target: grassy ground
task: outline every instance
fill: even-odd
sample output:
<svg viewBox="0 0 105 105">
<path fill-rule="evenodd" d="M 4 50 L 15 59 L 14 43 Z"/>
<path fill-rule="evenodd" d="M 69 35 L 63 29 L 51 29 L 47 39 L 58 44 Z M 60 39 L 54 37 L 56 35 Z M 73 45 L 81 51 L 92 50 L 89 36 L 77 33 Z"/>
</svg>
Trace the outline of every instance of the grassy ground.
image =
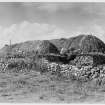
<svg viewBox="0 0 105 105">
<path fill-rule="evenodd" d="M 84 83 L 71 80 L 57 79 L 56 76 L 53 76 L 49 74 L 41 74 L 37 72 L 33 71 L 29 73 L 9 73 L 11 74 L 4 73 L 0 73 L 0 102 L 38 102 L 52 103 L 50 102 L 59 103 L 74 103 L 78 102 L 92 103 L 104 103 L 105 101 L 105 90 L 104 86 L 102 87 L 96 86 L 96 85 L 95 81 L 89 82 Z"/>
</svg>

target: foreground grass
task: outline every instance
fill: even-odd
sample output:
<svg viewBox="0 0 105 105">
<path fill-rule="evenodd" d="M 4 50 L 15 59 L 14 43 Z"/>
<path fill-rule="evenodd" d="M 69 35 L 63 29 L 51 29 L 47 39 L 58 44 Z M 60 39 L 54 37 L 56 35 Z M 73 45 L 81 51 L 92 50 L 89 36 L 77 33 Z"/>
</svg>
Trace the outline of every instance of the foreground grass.
<svg viewBox="0 0 105 105">
<path fill-rule="evenodd" d="M 97 85 L 96 81 L 95 80 L 90 82 L 82 82 L 71 80 L 67 80 L 62 78 L 58 78 L 54 75 L 51 75 L 47 73 L 45 74 L 39 74 L 41 73 L 34 71 L 30 71 L 32 72 L 22 73 L 8 73 L 10 74 L 4 73 L 0 73 L 0 102 L 46 102 L 63 103 L 61 102 L 68 103 L 84 102 L 88 103 L 101 102 L 105 102 L 105 92 L 104 94 L 105 90 L 104 84 L 101 86 Z"/>
</svg>

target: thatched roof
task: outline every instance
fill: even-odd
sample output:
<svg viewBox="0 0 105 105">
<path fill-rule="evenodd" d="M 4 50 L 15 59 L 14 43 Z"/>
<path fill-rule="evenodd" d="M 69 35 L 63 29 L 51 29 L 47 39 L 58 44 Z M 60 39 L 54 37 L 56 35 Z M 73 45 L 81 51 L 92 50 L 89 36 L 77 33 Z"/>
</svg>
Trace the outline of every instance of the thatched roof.
<svg viewBox="0 0 105 105">
<path fill-rule="evenodd" d="M 80 35 L 76 37 L 71 38 L 73 39 L 71 41 L 71 39 L 66 41 L 64 47 L 68 49 L 76 49 L 74 50 L 80 49 L 82 53 L 95 52 L 100 52 L 104 53 L 105 51 L 105 46 L 104 42 L 103 42 L 98 38 L 96 36 L 90 35 Z"/>
<path fill-rule="evenodd" d="M 44 54 L 53 53 L 58 54 L 59 52 L 57 48 L 57 47 L 47 40 L 43 40 L 45 41 L 41 41 L 39 45 L 37 46 L 37 50 L 39 54 Z"/>
</svg>

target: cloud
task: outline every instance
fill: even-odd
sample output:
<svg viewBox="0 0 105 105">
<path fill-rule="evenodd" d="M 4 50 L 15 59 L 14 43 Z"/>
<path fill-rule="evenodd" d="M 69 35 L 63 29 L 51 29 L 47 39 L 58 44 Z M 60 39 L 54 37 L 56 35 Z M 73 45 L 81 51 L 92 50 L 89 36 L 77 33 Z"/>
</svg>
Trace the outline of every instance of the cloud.
<svg viewBox="0 0 105 105">
<path fill-rule="evenodd" d="M 86 12 L 91 15 L 95 15 L 96 17 L 96 15 L 101 16 L 105 16 L 105 3 L 90 3 L 92 4 L 88 3 L 90 4 L 84 5 L 84 10 L 83 8 L 84 12 Z"/>
<path fill-rule="evenodd" d="M 23 22 L 18 24 L 13 24 L 10 26 L 5 28 L 1 26 L 0 27 L 0 48 L 4 46 L 5 44 L 9 44 L 9 40 L 12 40 L 12 43 L 17 43 L 26 41 L 31 40 L 42 40 L 51 39 L 55 39 L 63 37 L 70 37 L 75 36 L 81 34 L 91 34 L 95 35 L 99 38 L 105 42 L 105 31 L 103 27 L 104 26 L 102 26 L 98 24 L 90 24 L 92 25 L 87 24 L 86 26 L 81 26 L 83 25 L 74 28 L 72 29 L 68 32 L 62 29 L 61 29 L 54 25 L 46 24 L 33 23 L 26 21 Z"/>
<path fill-rule="evenodd" d="M 85 19 L 89 20 L 87 19 L 91 19 L 95 20 L 96 18 L 99 19 L 101 17 L 105 16 L 105 3 L 93 3 L 95 2 L 89 3 L 84 3 L 86 2 L 81 3 L 79 2 L 75 3 L 71 2 L 72 3 L 68 2 L 64 2 L 58 3 L 52 2 L 54 3 L 39 3 L 41 4 L 37 6 L 37 9 L 41 11 L 47 12 L 51 14 L 54 13 L 60 13 L 61 10 L 62 14 L 64 13 L 62 12 L 69 12 L 67 13 L 71 15 L 72 16 L 73 14 L 74 18 L 76 17 L 81 18 L 85 20 Z"/>
<path fill-rule="evenodd" d="M 12 43 L 17 43 L 30 40 L 43 40 L 55 38 L 59 38 L 65 35 L 65 34 L 64 30 L 63 30 L 59 28 L 54 25 L 44 24 L 35 23 L 31 23 L 27 21 L 25 21 L 19 24 L 14 24 L 9 27 L 6 28 L 0 27 L 0 46 L 1 48 L 4 44 L 8 44 L 10 39 L 11 41 L 12 39 Z"/>
<path fill-rule="evenodd" d="M 77 34 L 75 35 L 81 34 L 83 34 L 88 35 L 86 34 L 90 35 L 94 35 L 99 38 L 103 41 L 105 42 L 105 33 L 104 26 L 97 24 L 89 24 L 91 25 L 87 24 L 87 26 L 83 27 L 85 26 L 81 26 L 75 29 L 75 32 L 73 29 L 74 35 Z"/>
<path fill-rule="evenodd" d="M 72 6 L 72 2 L 71 5 L 68 3 L 63 3 L 65 2 L 61 3 L 45 3 L 41 4 L 36 8 L 43 11 L 46 11 L 50 13 L 59 11 L 60 10 L 66 10 L 70 8 L 72 8 L 73 4 Z"/>
</svg>

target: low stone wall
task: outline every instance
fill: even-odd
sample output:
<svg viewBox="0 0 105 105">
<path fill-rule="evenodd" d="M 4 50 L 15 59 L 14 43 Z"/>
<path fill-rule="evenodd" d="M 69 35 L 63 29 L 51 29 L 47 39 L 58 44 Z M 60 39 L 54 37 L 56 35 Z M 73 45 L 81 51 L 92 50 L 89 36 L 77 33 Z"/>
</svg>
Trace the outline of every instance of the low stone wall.
<svg viewBox="0 0 105 105">
<path fill-rule="evenodd" d="M 94 79 L 94 78 L 105 77 L 105 65 L 101 65 L 97 67 L 93 67 L 92 65 L 85 66 L 81 66 L 81 68 L 79 68 L 76 66 L 71 65 L 67 64 L 62 64 L 54 63 L 50 63 L 46 61 L 47 62 L 43 62 L 43 64 L 41 65 L 43 65 L 41 69 L 43 70 L 43 69 L 47 71 L 48 72 L 54 73 L 58 75 L 59 74 L 61 76 L 69 79 L 70 78 L 76 79 L 77 80 L 86 81 Z"/>
</svg>

